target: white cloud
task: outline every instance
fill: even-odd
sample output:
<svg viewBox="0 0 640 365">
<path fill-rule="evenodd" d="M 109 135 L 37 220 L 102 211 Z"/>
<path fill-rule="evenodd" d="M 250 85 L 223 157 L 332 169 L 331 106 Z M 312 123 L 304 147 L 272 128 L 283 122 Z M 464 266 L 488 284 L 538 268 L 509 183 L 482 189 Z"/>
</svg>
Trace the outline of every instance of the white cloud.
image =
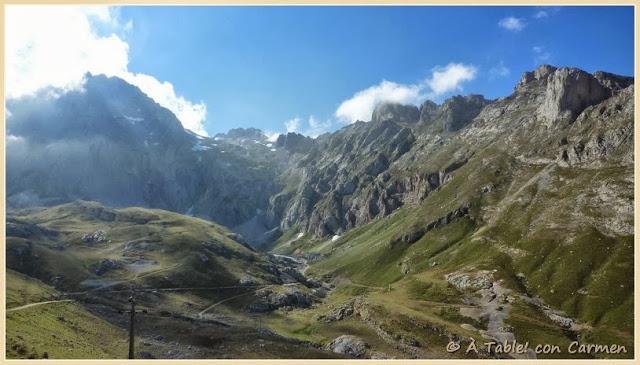
<svg viewBox="0 0 640 365">
<path fill-rule="evenodd" d="M 66 89 L 74 89 L 81 85 L 84 74 L 88 71 L 93 73 L 118 74 L 126 71 L 128 60 L 128 45 L 115 35 L 100 38 L 92 29 L 91 20 L 106 22 L 107 8 L 99 7 L 42 6 L 6 6 L 6 55 L 7 97 L 16 97 L 29 94 L 47 85 Z"/>
<path fill-rule="evenodd" d="M 503 77 L 509 76 L 510 74 L 510 69 L 505 66 L 502 60 L 498 65 L 497 65 L 491 68 L 489 71 L 490 78 Z"/>
<path fill-rule="evenodd" d="M 547 62 L 551 58 L 551 54 L 544 47 L 540 46 L 535 46 L 531 48 L 534 55 L 534 62 L 536 65 Z"/>
<path fill-rule="evenodd" d="M 446 66 L 434 68 L 431 79 L 427 80 L 427 84 L 431 89 L 431 95 L 435 97 L 449 92 L 461 90 L 461 83 L 465 81 L 469 81 L 475 78 L 477 70 L 474 66 L 466 65 L 459 63 L 451 63 Z"/>
<path fill-rule="evenodd" d="M 172 111 L 181 122 L 183 127 L 198 134 L 208 136 L 203 124 L 206 117 L 206 106 L 203 102 L 194 104 L 183 97 L 176 95 L 173 86 L 169 81 L 161 82 L 152 76 L 144 74 L 136 74 L 128 72 L 118 75 L 128 82 L 140 88 L 146 94 L 160 105 Z"/>
<path fill-rule="evenodd" d="M 292 132 L 296 132 L 299 128 L 301 120 L 299 117 L 295 117 L 285 122 L 286 132 L 288 133 Z"/>
<path fill-rule="evenodd" d="M 302 134 L 306 135 L 312 138 L 315 138 L 322 134 L 329 132 L 333 122 L 329 119 L 323 122 L 320 121 L 312 115 L 308 118 L 308 127 Z"/>
<path fill-rule="evenodd" d="M 118 14 L 118 9 L 105 6 L 70 6 L 54 5 L 30 6 L 8 5 L 6 9 L 6 64 L 5 68 L 7 97 L 12 98 L 29 95 L 46 86 L 52 86 L 67 91 L 82 88 L 86 72 L 120 77 L 135 85 L 161 105 L 172 111 L 182 123 L 184 127 L 197 133 L 206 135 L 203 125 L 206 115 L 206 106 L 202 103 L 193 103 L 176 94 L 172 84 L 168 82 L 162 82 L 149 75 L 128 72 L 129 45 L 115 33 L 118 31 L 127 32 L 134 26 L 131 21 L 121 24 Z M 109 35 L 98 35 L 97 27 L 110 31 Z"/>
<path fill-rule="evenodd" d="M 525 26 L 525 25 L 522 19 L 510 16 L 505 18 L 501 19 L 498 23 L 499 26 L 508 30 L 516 32 L 521 31 Z"/>
<path fill-rule="evenodd" d="M 390 81 L 384 80 L 379 84 L 357 92 L 350 98 L 341 103 L 334 114 L 337 119 L 345 123 L 352 123 L 358 121 L 369 121 L 376 105 L 383 102 L 390 102 L 404 104 L 418 104 L 427 98 L 436 98 L 449 92 L 462 90 L 461 83 L 474 79 L 476 75 L 476 68 L 471 65 L 465 65 L 461 63 L 449 63 L 447 66 L 434 68 L 430 78 L 415 84 L 401 84 Z"/>
<path fill-rule="evenodd" d="M 267 137 L 267 140 L 270 142 L 276 142 L 280 134 L 281 133 L 269 131 L 265 131 L 264 133 Z"/>
<path fill-rule="evenodd" d="M 323 122 L 311 114 L 308 119 L 305 121 L 298 117 L 292 118 L 284 123 L 288 133 L 291 132 L 299 133 L 308 137 L 315 138 L 322 134 L 329 132 L 333 126 L 333 122 L 330 118 Z M 266 136 L 273 136 L 273 142 L 277 139 L 278 135 L 277 133 L 267 132 Z"/>
<path fill-rule="evenodd" d="M 406 104 L 417 103 L 421 100 L 422 85 L 411 85 L 399 84 L 394 82 L 383 80 L 380 84 L 372 86 L 358 92 L 339 106 L 335 113 L 336 118 L 348 123 L 352 123 L 359 120 L 364 121 L 369 121 L 371 117 L 372 112 L 376 105 L 382 102 L 392 102 Z"/>
<path fill-rule="evenodd" d="M 549 16 L 547 12 L 543 10 L 539 10 L 541 11 L 537 11 L 533 16 L 533 18 L 538 19 L 545 18 Z"/>
</svg>

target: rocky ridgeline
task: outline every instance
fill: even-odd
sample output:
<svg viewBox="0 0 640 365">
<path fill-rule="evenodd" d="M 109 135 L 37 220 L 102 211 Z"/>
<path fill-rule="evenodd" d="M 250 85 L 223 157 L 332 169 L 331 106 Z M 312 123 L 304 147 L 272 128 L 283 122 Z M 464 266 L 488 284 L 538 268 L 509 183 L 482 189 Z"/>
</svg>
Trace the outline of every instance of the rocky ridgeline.
<svg viewBox="0 0 640 365">
<path fill-rule="evenodd" d="M 121 79 L 88 75 L 85 93 L 68 93 L 53 101 L 41 95 L 7 102 L 12 115 L 8 120 L 8 133 L 19 137 L 7 145 L 8 204 L 18 206 L 55 204 L 79 198 L 116 206 L 138 205 L 165 209 L 209 219 L 233 228 L 253 244 L 266 244 L 291 226 L 319 237 L 340 234 L 349 229 L 390 214 L 402 206 L 417 204 L 433 192 L 452 181 L 474 152 L 491 145 L 525 161 L 597 167 L 609 164 L 628 164 L 633 161 L 633 78 L 599 71 L 593 74 L 574 68 L 561 68 L 545 65 L 524 74 L 510 96 L 490 101 L 479 95 L 453 96 L 439 105 L 429 100 L 419 106 L 384 103 L 377 105 L 369 122 L 358 122 L 314 139 L 291 132 L 272 142 L 259 129 L 235 129 L 210 139 L 184 131 L 176 117 Z M 450 150 L 451 161 L 435 161 L 429 157 Z M 58 117 L 57 123 L 48 123 L 53 110 Z"/>
<path fill-rule="evenodd" d="M 514 157 L 521 155 L 532 161 L 555 161 L 559 164 L 600 163 L 609 156 L 623 163 L 632 162 L 632 124 L 627 122 L 633 115 L 633 79 L 599 71 L 593 75 L 575 68 L 558 68 L 544 64 L 534 71 L 525 73 L 511 96 L 491 101 L 479 95 L 453 96 L 439 105 L 427 100 L 419 107 L 394 103 L 381 103 L 375 109 L 370 123 L 358 122 L 342 129 L 319 141 L 306 158 L 301 159 L 293 173 L 299 176 L 298 190 L 271 202 L 274 216 L 280 216 L 282 230 L 295 226 L 316 236 L 330 236 L 387 215 L 406 204 L 417 204 L 432 192 L 453 179 L 457 169 L 464 165 L 472 152 L 492 143 L 508 150 Z M 407 174 L 411 170 L 429 170 L 428 166 L 421 167 L 417 162 L 424 149 L 443 150 L 454 141 L 460 141 L 459 136 L 469 150 L 449 165 L 432 171 Z M 550 143 L 556 147 L 546 147 Z"/>
</svg>

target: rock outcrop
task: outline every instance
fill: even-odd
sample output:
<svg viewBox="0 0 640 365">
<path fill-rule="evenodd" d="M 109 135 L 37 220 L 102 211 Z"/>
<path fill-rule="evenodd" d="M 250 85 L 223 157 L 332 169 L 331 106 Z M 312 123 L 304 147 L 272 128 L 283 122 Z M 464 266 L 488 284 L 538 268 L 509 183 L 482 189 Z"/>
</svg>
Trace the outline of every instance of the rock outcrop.
<svg viewBox="0 0 640 365">
<path fill-rule="evenodd" d="M 291 153 L 307 153 L 314 146 L 315 140 L 311 138 L 298 133 L 289 132 L 289 133 L 280 135 L 277 139 L 276 143 L 276 147 L 282 148 Z"/>
<path fill-rule="evenodd" d="M 95 232 L 89 233 L 86 234 L 82 236 L 82 241 L 89 244 L 96 243 L 100 243 L 107 242 L 108 240 L 106 233 L 104 230 L 96 230 Z"/>
<path fill-rule="evenodd" d="M 485 106 L 492 102 L 479 95 L 472 94 L 464 96 L 458 95 L 447 99 L 439 106 L 431 101 L 427 101 L 422 104 L 420 110 L 420 122 L 425 126 L 431 126 L 437 131 L 454 132 L 463 128 L 475 118 Z"/>
<path fill-rule="evenodd" d="M 547 120 L 547 122 L 553 122 L 559 120 L 573 120 L 583 110 L 587 107 L 598 103 L 611 96 L 611 91 L 605 87 L 592 75 L 584 71 L 573 68 L 560 68 L 549 74 L 547 81 L 547 88 L 544 101 L 538 110 L 539 115 Z"/>
<path fill-rule="evenodd" d="M 331 343 L 327 345 L 327 348 L 333 352 L 357 358 L 362 357 L 365 353 L 369 345 L 360 338 L 356 336 L 350 335 L 342 335 L 333 340 Z"/>
<path fill-rule="evenodd" d="M 420 118 L 420 111 L 416 106 L 410 105 L 405 105 L 397 103 L 380 103 L 375 108 L 372 114 L 372 122 L 392 121 L 402 123 L 416 123 Z"/>
</svg>

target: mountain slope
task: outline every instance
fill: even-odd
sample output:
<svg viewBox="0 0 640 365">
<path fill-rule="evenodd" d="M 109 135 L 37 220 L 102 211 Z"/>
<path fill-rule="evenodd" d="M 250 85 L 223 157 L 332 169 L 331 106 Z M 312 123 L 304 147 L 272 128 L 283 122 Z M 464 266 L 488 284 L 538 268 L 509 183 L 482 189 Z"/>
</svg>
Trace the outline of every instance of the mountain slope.
<svg viewBox="0 0 640 365">
<path fill-rule="evenodd" d="M 372 221 L 332 238 L 311 226 L 294 227 L 275 245 L 275 251 L 315 257 L 309 274 L 336 278 L 372 287 L 390 286 L 391 294 L 378 293 L 365 295 L 370 304 L 378 303 L 388 310 L 398 311 L 405 297 L 413 307 L 423 300 L 458 303 L 472 299 L 471 294 L 482 296 L 485 290 L 506 290 L 513 299 L 501 303 L 511 311 L 500 323 L 512 326 L 510 333 L 493 330 L 492 337 L 547 342 L 552 338 L 568 345 L 572 336 L 579 334 L 586 340 L 601 343 L 620 343 L 632 348 L 633 309 L 633 79 L 609 76 L 606 82 L 577 69 L 543 67 L 525 75 L 513 94 L 488 104 L 458 133 L 420 134 L 405 153 L 374 178 L 378 182 L 389 176 L 389 183 L 380 183 L 381 203 L 394 206 Z M 466 327 L 474 318 L 463 305 L 458 311 Z M 466 287 L 476 277 L 489 287 Z M 339 205 L 325 215 L 337 217 L 343 214 Z M 491 330 L 492 313 L 486 313 L 491 323 L 480 328 L 480 333 Z M 397 189 L 398 181 L 404 182 L 410 189 Z M 394 205 L 399 197 L 415 197 Z M 351 158 L 346 153 L 333 159 Z M 447 331 L 461 332 L 446 325 Z"/>
<path fill-rule="evenodd" d="M 241 224 L 253 218 L 258 210 L 267 210 L 269 197 L 282 188 L 275 182 L 280 170 L 278 156 L 285 152 L 274 150 L 263 135 L 261 139 L 241 137 L 251 131 L 238 130 L 236 138 L 221 136 L 209 138 L 194 135 L 184 130 L 174 115 L 154 102 L 138 89 L 117 78 L 87 75 L 83 90 L 60 93 L 56 90 L 46 90 L 35 96 L 9 100 L 7 104 L 10 114 L 7 123 L 8 138 L 7 145 L 7 193 L 10 206 L 46 205 L 63 203 L 79 199 L 100 201 L 111 206 L 141 206 L 171 210 L 213 220 L 231 227 Z"/>
</svg>

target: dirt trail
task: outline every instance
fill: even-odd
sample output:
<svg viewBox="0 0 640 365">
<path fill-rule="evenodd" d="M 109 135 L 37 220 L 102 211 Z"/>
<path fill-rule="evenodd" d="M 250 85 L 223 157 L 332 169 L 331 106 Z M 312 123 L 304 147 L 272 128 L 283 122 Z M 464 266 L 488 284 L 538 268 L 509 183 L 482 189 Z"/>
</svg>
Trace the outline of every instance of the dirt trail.
<svg viewBox="0 0 640 365">
<path fill-rule="evenodd" d="M 153 275 L 170 270 L 177 268 L 181 266 L 181 264 L 176 264 L 171 266 L 170 266 L 142 274 L 136 273 L 133 278 L 125 280 L 106 280 L 103 285 L 100 285 L 94 288 L 89 289 L 85 291 L 77 292 L 70 292 L 64 294 L 71 295 L 76 295 L 88 293 L 98 291 L 102 291 L 105 289 L 119 285 L 126 284 L 145 277 Z"/>
<path fill-rule="evenodd" d="M 21 310 L 37 306 L 54 303 L 67 302 L 72 302 L 75 300 L 69 299 L 65 299 L 61 300 L 54 300 L 31 303 L 17 307 L 15 307 L 7 309 L 7 313 Z"/>
<path fill-rule="evenodd" d="M 200 312 L 198 313 L 198 317 L 202 317 L 205 313 L 217 306 L 226 302 L 252 293 L 256 291 L 249 291 L 238 295 L 227 298 L 217 302 L 209 306 Z"/>
<path fill-rule="evenodd" d="M 499 343 L 503 344 L 506 342 L 511 343 L 517 339 L 505 323 L 505 320 L 508 318 L 511 307 L 510 302 L 504 299 L 511 293 L 509 289 L 503 287 L 499 281 L 493 281 L 490 287 L 476 291 L 476 293 L 480 295 L 480 299 L 471 299 L 476 305 L 472 307 L 460 307 L 460 313 L 465 316 L 477 319 L 486 318 L 488 321 L 486 331 L 480 330 L 483 337 L 492 339 Z M 511 354 L 511 356 L 517 359 L 536 359 L 535 353 L 530 349 L 528 353 L 522 354 Z"/>
</svg>

